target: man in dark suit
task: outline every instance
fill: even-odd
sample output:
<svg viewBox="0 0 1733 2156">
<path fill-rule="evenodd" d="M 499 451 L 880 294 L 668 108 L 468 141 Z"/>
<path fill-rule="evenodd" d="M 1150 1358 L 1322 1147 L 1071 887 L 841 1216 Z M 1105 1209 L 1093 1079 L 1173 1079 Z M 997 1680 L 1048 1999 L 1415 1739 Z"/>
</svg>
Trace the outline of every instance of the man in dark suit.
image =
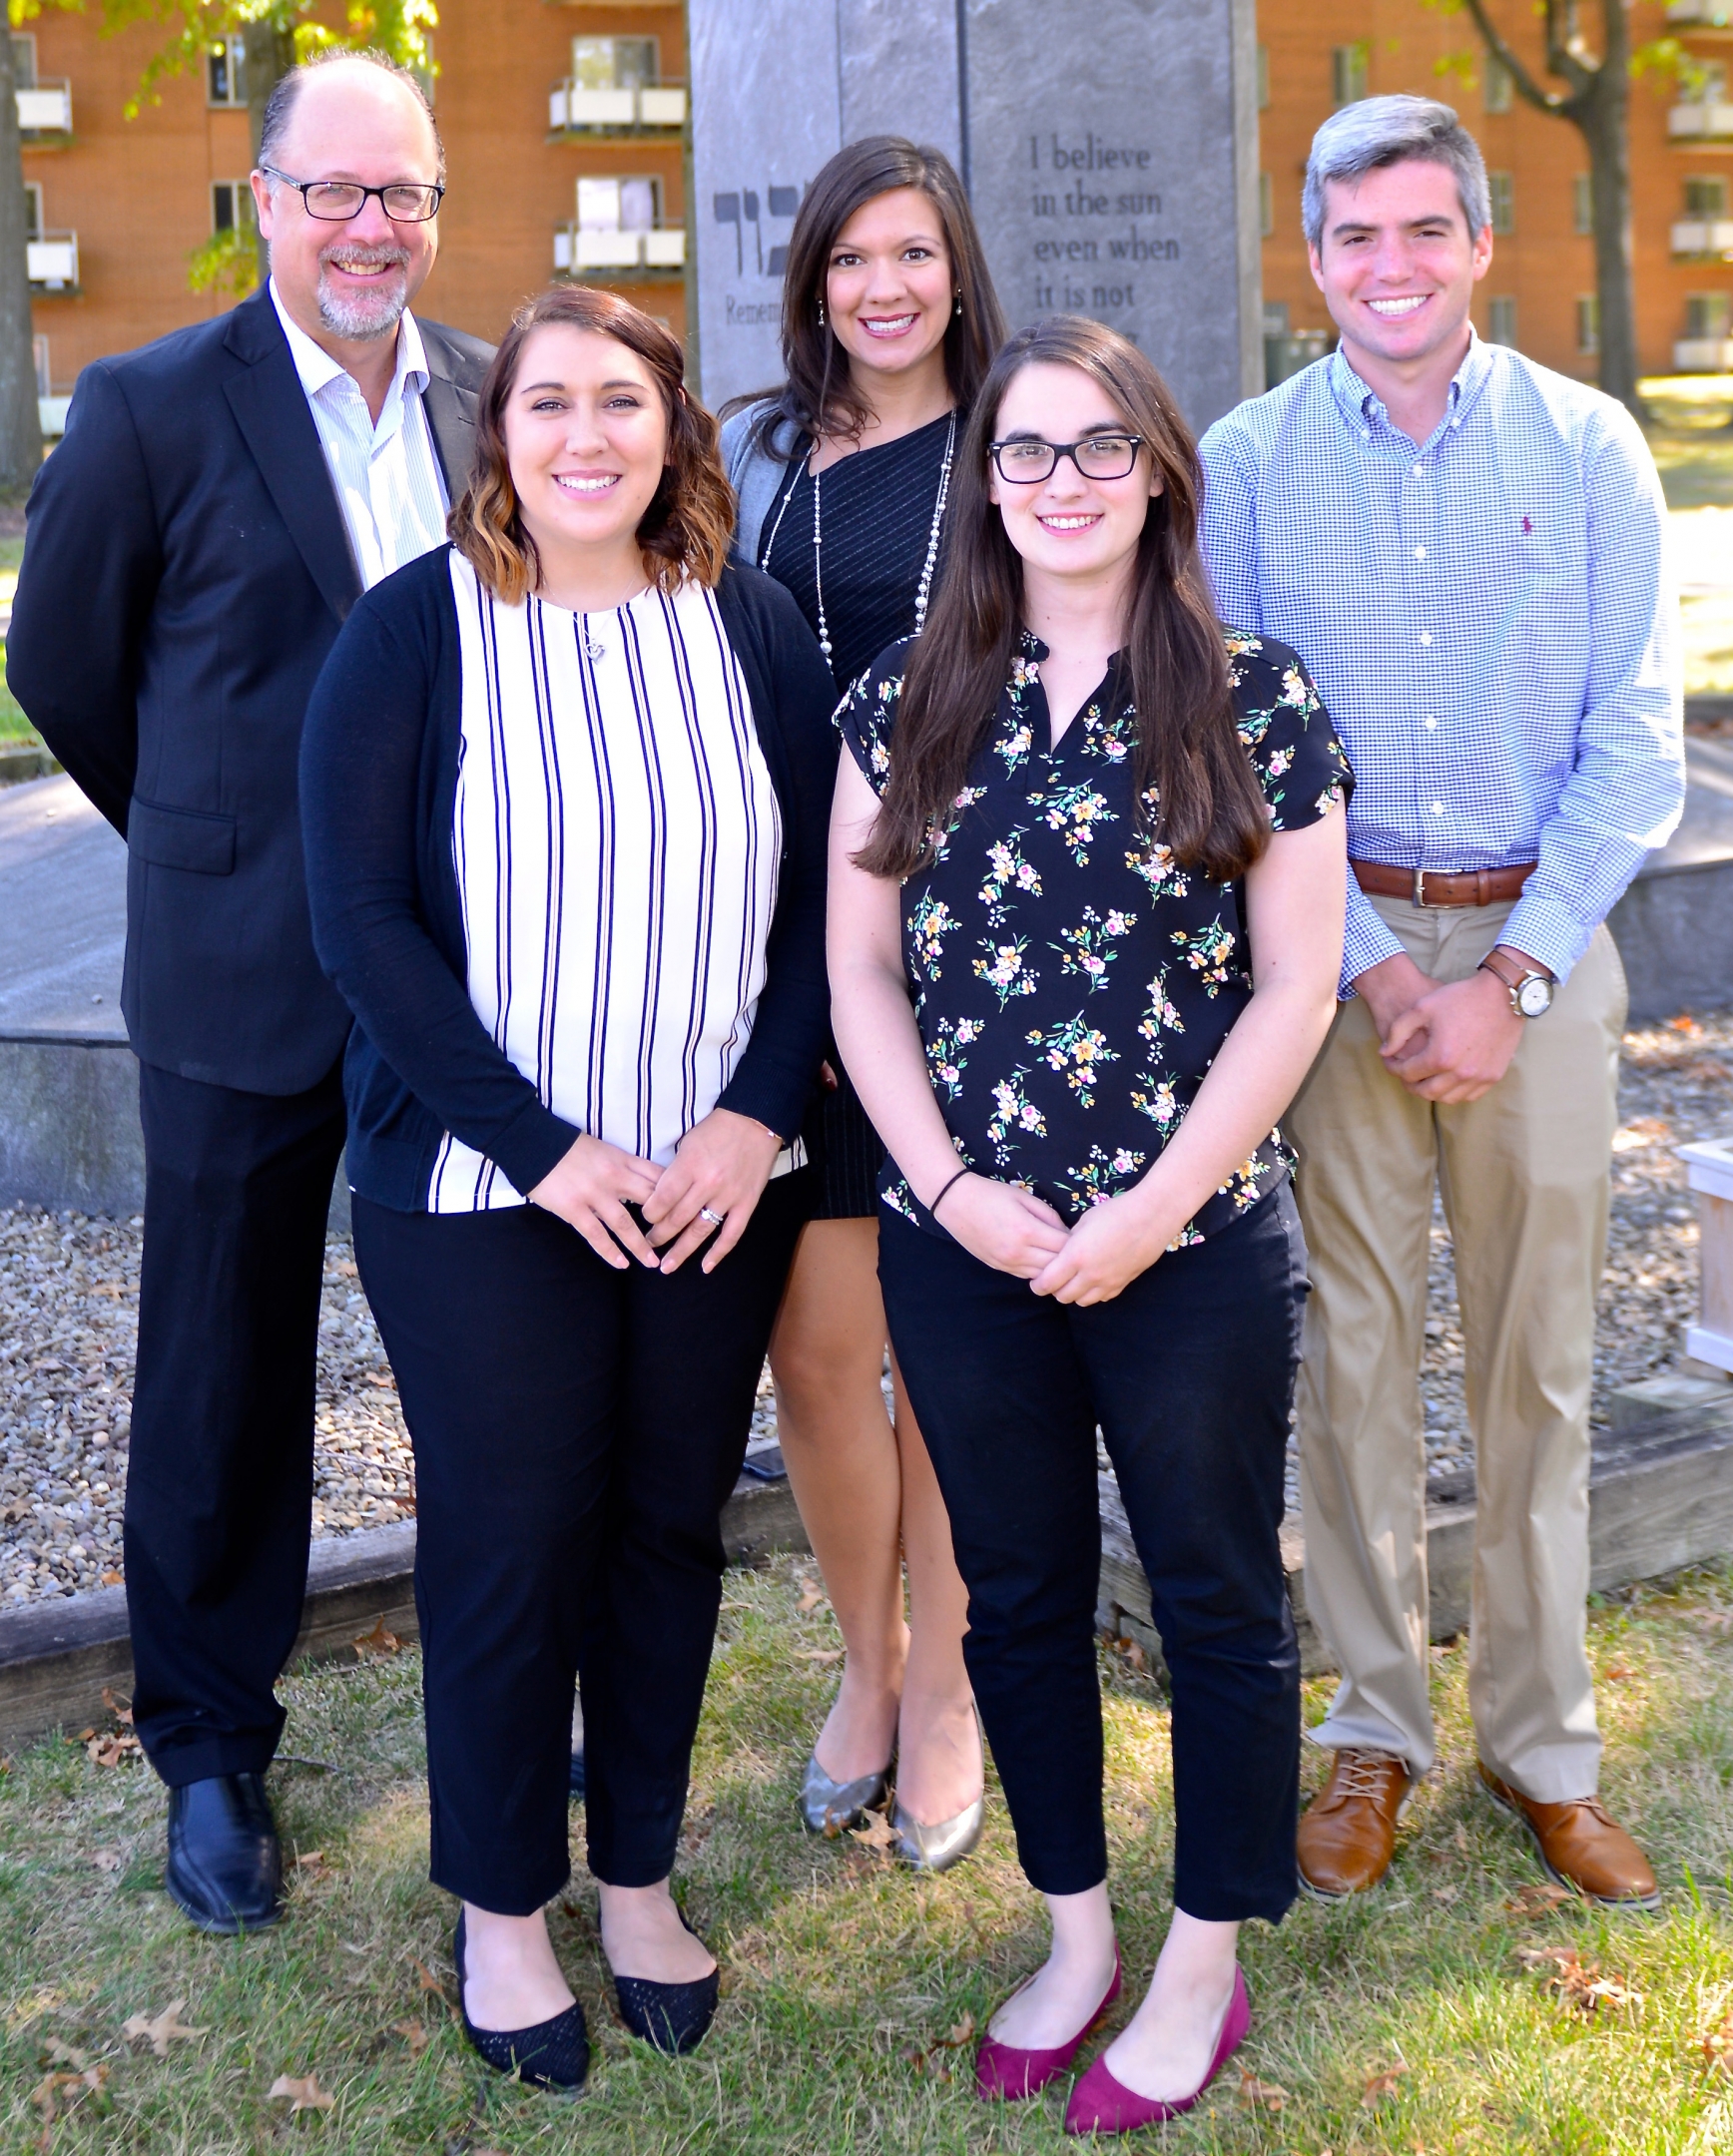
<svg viewBox="0 0 1733 2156">
<path fill-rule="evenodd" d="M 298 1630 L 308 1542 L 316 1337 L 325 1219 L 344 1127 L 339 1075 L 349 1013 L 320 971 L 310 939 L 296 793 L 298 741 L 309 690 L 360 590 L 442 540 L 445 509 L 467 480 L 487 346 L 406 311 L 434 262 L 444 161 L 429 109 L 413 79 L 387 62 L 344 54 L 291 72 L 273 97 L 253 185 L 271 256 L 271 283 L 225 316 L 83 371 L 60 445 L 35 482 L 8 654 L 11 688 L 63 764 L 129 842 L 129 918 L 123 1008 L 138 1058 L 147 1166 L 146 1228 L 125 1540 L 138 1735 L 170 1793 L 168 1889 L 197 1925 L 217 1932 L 262 1926 L 278 1915 L 281 1856 L 263 1779 L 284 1725 L 274 1686 Z"/>
</svg>

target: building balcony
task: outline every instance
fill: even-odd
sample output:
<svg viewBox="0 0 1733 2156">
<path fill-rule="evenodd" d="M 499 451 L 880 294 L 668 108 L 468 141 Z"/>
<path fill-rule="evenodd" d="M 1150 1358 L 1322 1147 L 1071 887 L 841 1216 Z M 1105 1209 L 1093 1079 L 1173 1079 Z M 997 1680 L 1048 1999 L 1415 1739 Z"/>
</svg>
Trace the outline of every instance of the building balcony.
<svg viewBox="0 0 1733 2156">
<path fill-rule="evenodd" d="M 1670 253 L 1676 258 L 1725 259 L 1733 255 L 1733 219 L 1712 220 L 1688 220 L 1676 222 L 1670 228 Z"/>
<path fill-rule="evenodd" d="M 634 272 L 634 280 L 655 281 L 682 277 L 686 260 L 686 234 L 683 228 L 643 231 L 610 231 L 585 228 L 573 225 L 556 229 L 553 240 L 555 272 L 577 278 L 621 279 Z"/>
<path fill-rule="evenodd" d="M 1668 112 L 1668 131 L 1670 139 L 1689 142 L 1722 141 L 1733 142 L 1733 104 L 1692 101 L 1673 105 Z"/>
<path fill-rule="evenodd" d="M 1675 370 L 1681 372 L 1718 373 L 1733 372 L 1733 337 L 1706 337 L 1681 339 L 1673 345 L 1673 361 Z"/>
<path fill-rule="evenodd" d="M 1721 29 L 1733 27 L 1733 4 L 1728 0 L 1669 0 L 1666 13 L 1669 26 Z"/>
<path fill-rule="evenodd" d="M 43 79 L 30 86 L 18 88 L 15 93 L 19 129 L 27 140 L 72 135 L 72 102 L 70 81 L 66 79 Z"/>
<path fill-rule="evenodd" d="M 687 93 L 684 85 L 660 85 L 641 88 L 588 88 L 569 78 L 552 86 L 549 99 L 549 128 L 555 134 L 589 136 L 659 134 L 683 129 L 687 115 Z"/>
<path fill-rule="evenodd" d="M 79 261 L 77 233 L 43 233 L 27 242 L 27 272 L 32 290 L 47 292 L 62 292 L 76 289 L 79 284 Z"/>
</svg>

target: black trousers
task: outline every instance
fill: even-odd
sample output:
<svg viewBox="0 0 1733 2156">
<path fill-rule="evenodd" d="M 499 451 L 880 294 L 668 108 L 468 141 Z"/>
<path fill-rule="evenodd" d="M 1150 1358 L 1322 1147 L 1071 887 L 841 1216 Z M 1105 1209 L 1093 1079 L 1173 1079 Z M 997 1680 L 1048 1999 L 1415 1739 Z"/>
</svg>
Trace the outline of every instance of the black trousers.
<svg viewBox="0 0 1733 2156">
<path fill-rule="evenodd" d="M 399 1385 L 417 1468 L 416 1598 L 422 1635 L 433 1882 L 483 1909 L 525 1915 L 544 1904 L 568 1879 L 568 1777 L 574 1672 L 582 1676 L 588 1853 L 594 1876 L 613 1886 L 650 1886 L 673 1870 L 726 1561 L 718 1519 L 744 1459 L 757 1380 L 808 1201 L 807 1170 L 770 1182 L 739 1245 L 708 1278 L 694 1256 L 674 1275 L 608 1268 L 569 1226 L 533 1206 L 465 1215 L 402 1214 L 355 1199 L 356 1260 Z"/>
<path fill-rule="evenodd" d="M 1110 1302 L 1083 1309 L 1061 1306 L 892 1214 L 881 1213 L 879 1266 L 892 1343 L 947 1505 L 958 1566 L 970 1593 L 965 1657 L 1030 1882 L 1047 1894 L 1077 1893 L 1106 1879 L 1102 1732 L 1093 1632 L 1100 1558 L 1096 1424 L 1112 1458 L 1171 1674 L 1176 1906 L 1201 1920 L 1278 1919 L 1295 1897 L 1300 1664 L 1279 1545 L 1285 1457 L 1305 1284 L 1305 1251 L 1293 1198 L 1285 1187 L 1205 1243 L 1167 1254 Z"/>
<path fill-rule="evenodd" d="M 125 1567 L 135 1669 L 135 1726 L 155 1769 L 169 1786 L 268 1767 L 285 1721 L 273 1688 L 298 1631 L 307 1569 L 317 1327 L 325 1223 L 345 1126 L 338 1068 L 300 1095 L 263 1096 L 200 1083 L 147 1064 L 139 1069 L 147 1180 L 137 1362 L 125 1511 Z"/>
</svg>

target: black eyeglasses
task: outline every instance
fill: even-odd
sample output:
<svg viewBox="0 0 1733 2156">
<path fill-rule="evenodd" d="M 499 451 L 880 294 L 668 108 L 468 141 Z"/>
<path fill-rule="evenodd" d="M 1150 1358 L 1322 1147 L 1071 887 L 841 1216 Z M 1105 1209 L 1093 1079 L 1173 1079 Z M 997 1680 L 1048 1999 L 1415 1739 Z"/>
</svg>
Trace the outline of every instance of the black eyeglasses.
<svg viewBox="0 0 1733 2156">
<path fill-rule="evenodd" d="M 338 181 L 296 182 L 277 169 L 261 165 L 262 173 L 300 194 L 308 216 L 318 221 L 347 222 L 359 216 L 368 197 L 376 196 L 386 217 L 394 223 L 422 223 L 434 219 L 445 191 L 443 185 L 398 183 L 376 188 Z"/>
<path fill-rule="evenodd" d="M 1133 434 L 1110 433 L 1092 436 L 1073 443 L 1055 444 L 1033 438 L 989 443 L 990 453 L 1001 478 L 1012 484 L 1032 484 L 1049 478 L 1061 458 L 1070 458 L 1082 477 L 1104 481 L 1126 477 L 1133 469 L 1144 438 Z"/>
</svg>

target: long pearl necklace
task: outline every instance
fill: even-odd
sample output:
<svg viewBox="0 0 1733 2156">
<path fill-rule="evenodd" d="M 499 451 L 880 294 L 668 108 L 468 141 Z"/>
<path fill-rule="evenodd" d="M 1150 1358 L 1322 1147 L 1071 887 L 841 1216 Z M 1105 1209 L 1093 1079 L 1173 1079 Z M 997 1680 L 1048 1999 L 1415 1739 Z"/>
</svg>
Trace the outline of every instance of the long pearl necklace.
<svg viewBox="0 0 1733 2156">
<path fill-rule="evenodd" d="M 917 637 L 922 633 L 947 501 L 956 432 L 956 411 L 951 412 L 924 560 L 916 591 L 913 634 Z M 822 582 L 822 472 L 813 471 L 813 541 L 820 647 L 829 664 L 833 648 L 830 638 Z M 761 557 L 760 568 L 769 572 L 771 554 L 784 514 L 798 484 L 798 470 L 785 493 Z"/>
</svg>

